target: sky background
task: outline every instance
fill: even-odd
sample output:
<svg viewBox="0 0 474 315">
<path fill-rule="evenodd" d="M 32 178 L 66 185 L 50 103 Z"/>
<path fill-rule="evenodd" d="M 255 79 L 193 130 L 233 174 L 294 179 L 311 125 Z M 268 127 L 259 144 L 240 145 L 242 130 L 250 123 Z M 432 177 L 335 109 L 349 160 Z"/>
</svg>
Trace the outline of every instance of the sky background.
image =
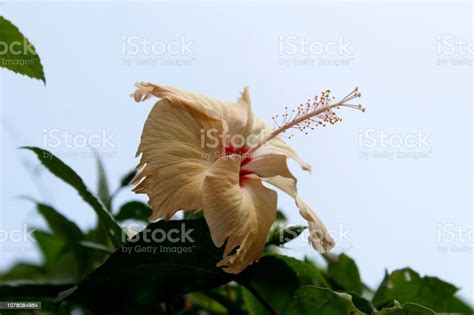
<svg viewBox="0 0 474 315">
<path fill-rule="evenodd" d="M 288 142 L 313 168 L 312 174 L 303 172 L 291 161 L 290 166 L 299 180 L 299 194 L 322 218 L 336 239 L 335 252 L 345 252 L 357 260 L 363 279 L 373 288 L 380 282 L 385 272 L 408 266 L 423 274 L 434 275 L 460 286 L 460 295 L 472 303 L 474 234 L 472 216 L 472 65 L 474 46 L 472 36 L 472 5 L 468 3 L 377 3 L 355 2 L 258 4 L 254 3 L 115 3 L 7 2 L 0 6 L 1 14 L 16 24 L 35 46 L 44 66 L 47 85 L 0 69 L 1 161 L 1 199 L 0 226 L 2 234 L 45 225 L 31 204 L 19 198 L 24 194 L 54 205 L 83 228 L 91 227 L 95 221 L 94 212 L 66 185 L 42 169 L 31 153 L 16 149 L 24 145 L 40 146 L 52 151 L 78 172 L 90 187 L 95 189 L 97 180 L 96 163 L 90 147 L 83 144 L 82 139 L 108 138 L 95 149 L 103 157 L 111 186 L 115 188 L 121 176 L 136 165 L 135 153 L 144 122 L 154 101 L 137 104 L 129 97 L 136 81 L 148 81 L 182 88 L 233 102 L 245 85 L 249 86 L 255 113 L 270 125 L 272 115 L 281 113 L 285 106 L 292 108 L 328 88 L 340 98 L 357 86 L 361 88 L 366 113 L 341 109 L 342 123 L 304 135 L 296 135 Z M 0 244 L 0 271 L 20 260 L 39 261 L 33 242 L 2 240 Z M 306 255 L 321 262 L 319 255 L 310 248 L 304 236 L 290 243 L 285 253 L 299 257 Z M 293 224 L 304 224 L 292 200 L 280 194 L 279 204 Z M 132 198 L 147 200 L 123 190 L 115 203 L 115 207 Z M 68 134 L 75 143 L 59 138 Z"/>
</svg>

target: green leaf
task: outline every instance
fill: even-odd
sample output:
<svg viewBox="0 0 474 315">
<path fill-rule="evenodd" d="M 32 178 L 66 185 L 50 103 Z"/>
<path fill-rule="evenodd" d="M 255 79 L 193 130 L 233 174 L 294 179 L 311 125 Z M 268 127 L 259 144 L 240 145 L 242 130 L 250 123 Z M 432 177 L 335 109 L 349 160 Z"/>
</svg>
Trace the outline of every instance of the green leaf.
<svg viewBox="0 0 474 315">
<path fill-rule="evenodd" d="M 43 67 L 34 47 L 13 23 L 0 16 L 0 38 L 3 43 L 9 46 L 7 50 L 3 46 L 0 55 L 0 66 L 19 74 L 27 76 L 31 78 L 38 79 L 46 83 Z"/>
<path fill-rule="evenodd" d="M 49 227 L 55 236 L 66 241 L 73 242 L 77 242 L 83 239 L 83 234 L 78 226 L 73 222 L 68 219 L 51 206 L 41 203 L 37 203 L 37 209 L 39 213 L 43 216 L 47 223 Z"/>
<path fill-rule="evenodd" d="M 90 205 L 99 217 L 100 223 L 114 245 L 115 247 L 119 247 L 121 243 L 122 231 L 120 227 L 109 212 L 105 208 L 102 204 L 90 191 L 79 176 L 68 166 L 50 152 L 36 147 L 24 147 L 22 148 L 30 150 L 35 153 L 43 165 L 55 175 L 74 188 L 83 199 L 85 201 Z"/>
<path fill-rule="evenodd" d="M 41 266 L 36 265 L 24 262 L 26 263 L 18 263 L 2 274 L 0 274 L 0 282 L 12 281 L 21 280 L 38 280 L 45 279 L 46 275 L 46 270 Z"/>
<path fill-rule="evenodd" d="M 122 205 L 119 210 L 115 217 L 116 220 L 121 222 L 127 220 L 131 219 L 138 220 L 146 222 L 149 222 L 149 218 L 152 212 L 151 208 L 144 203 L 139 201 L 131 201 Z"/>
<path fill-rule="evenodd" d="M 345 291 L 352 291 L 359 295 L 362 294 L 363 286 L 358 268 L 356 264 L 353 259 L 344 254 L 336 255 L 325 254 L 323 256 L 326 260 L 328 264 L 328 275 L 333 282 L 335 283 L 335 287 L 333 289 Z"/>
<path fill-rule="evenodd" d="M 361 311 L 367 314 L 373 314 L 375 310 L 375 308 L 372 304 L 371 302 L 359 295 L 353 292 L 348 292 L 348 294 L 350 294 L 352 298 L 351 297 L 352 302 L 356 308 L 357 308 Z"/>
<path fill-rule="evenodd" d="M 334 315 L 345 314 L 358 315 L 363 313 L 355 307 L 349 294 L 336 292 L 330 289 L 313 286 L 301 286 L 295 293 L 295 297 L 289 306 L 289 311 L 284 314 L 293 315 L 312 315 L 316 314 L 321 315 Z"/>
<path fill-rule="evenodd" d="M 395 271 L 389 275 L 387 274 L 375 294 L 372 302 L 377 308 L 381 308 L 395 300 L 403 304 L 408 302 L 422 305 L 431 309 L 436 312 L 450 312 L 471 313 L 472 309 L 454 295 L 458 289 L 451 284 L 441 280 L 439 278 L 426 276 L 422 277 L 416 272 L 409 268 L 405 268 Z"/>
<path fill-rule="evenodd" d="M 190 292 L 214 288 L 226 283 L 231 280 L 231 276 L 215 266 L 217 262 L 222 259 L 223 248 L 219 249 L 214 246 L 205 219 L 183 220 L 160 221 L 149 224 L 145 230 L 139 233 L 115 252 L 99 267 L 78 284 L 77 288 L 64 297 L 69 301 L 84 304 L 96 312 L 109 312 L 120 311 L 121 313 L 138 314 L 148 313 L 161 302 L 179 295 Z"/>
<path fill-rule="evenodd" d="M 284 262 L 295 272 L 298 277 L 300 281 L 300 285 L 315 285 L 323 287 L 330 287 L 320 270 L 312 263 L 308 261 L 303 261 L 290 257 L 276 254 L 272 254 L 272 256 L 276 257 Z"/>
<path fill-rule="evenodd" d="M 280 223 L 285 223 L 287 222 L 287 218 L 285 214 L 284 214 L 282 210 L 277 209 L 276 213 L 276 217 L 275 222 Z"/>
<path fill-rule="evenodd" d="M 62 252 L 64 245 L 64 241 L 54 236 L 48 232 L 43 231 L 39 230 L 35 230 L 32 234 L 35 239 L 40 250 L 43 255 L 44 263 L 47 268 L 55 264 L 59 256 Z"/>
<path fill-rule="evenodd" d="M 135 169 L 131 171 L 123 176 L 121 179 L 119 188 L 122 188 L 126 186 L 130 185 L 130 183 L 137 173 L 137 169 L 136 171 Z"/>
<path fill-rule="evenodd" d="M 98 174 L 98 181 L 97 185 L 98 189 L 97 194 L 102 203 L 104 204 L 107 210 L 111 211 L 111 197 L 106 174 L 105 168 L 101 159 L 99 155 L 96 155 L 97 166 Z"/>
<path fill-rule="evenodd" d="M 288 303 L 293 297 L 295 291 L 299 286 L 300 281 L 297 275 L 288 265 L 285 261 L 275 256 L 269 255 L 261 258 L 259 262 L 253 265 L 240 274 L 238 282 L 246 287 L 243 295 L 246 308 L 250 315 L 268 314 L 267 310 L 257 299 L 252 291 L 256 291 L 273 309 L 278 314 L 287 314 Z"/>
<path fill-rule="evenodd" d="M 434 311 L 430 310 L 430 309 L 420 305 L 412 303 L 406 303 L 402 306 L 397 302 L 395 306 L 389 308 L 385 308 L 375 314 L 380 315 L 434 315 L 435 313 Z"/>
<path fill-rule="evenodd" d="M 270 232 L 270 235 L 266 243 L 266 246 L 274 245 L 276 246 L 280 246 L 298 237 L 306 228 L 305 226 L 301 226 L 299 225 L 287 227 L 284 228 L 278 225 L 276 225 L 274 229 Z"/>
<path fill-rule="evenodd" d="M 71 287 L 71 283 L 63 284 L 53 284 L 38 282 L 25 281 L 23 282 L 16 281 L 14 282 L 9 282 L 0 284 L 0 295 L 2 298 L 5 297 L 56 297 L 60 292 L 65 290 L 70 287 Z"/>
</svg>

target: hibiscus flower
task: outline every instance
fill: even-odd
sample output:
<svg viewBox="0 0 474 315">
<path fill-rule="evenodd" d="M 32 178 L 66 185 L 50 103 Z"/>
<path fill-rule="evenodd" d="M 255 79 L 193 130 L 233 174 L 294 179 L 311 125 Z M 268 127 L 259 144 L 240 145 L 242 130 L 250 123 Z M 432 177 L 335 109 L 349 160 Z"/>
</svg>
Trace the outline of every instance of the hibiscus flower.
<svg viewBox="0 0 474 315">
<path fill-rule="evenodd" d="M 324 92 L 315 100 L 273 119 L 279 122 L 276 129 L 269 127 L 253 115 L 248 89 L 244 89 L 237 103 L 228 103 L 202 95 L 174 88 L 147 83 L 136 83 L 137 89 L 132 95 L 138 103 L 153 97 L 159 98 L 145 122 L 137 155 L 142 157 L 138 166 L 139 171 L 134 180 L 134 192 L 147 194 L 152 212 L 151 220 L 169 219 L 178 211 L 202 211 L 209 228 L 213 242 L 218 247 L 225 245 L 223 259 L 216 264 L 228 273 L 239 273 L 261 256 L 270 229 L 275 220 L 277 204 L 277 192 L 264 186 L 264 182 L 276 187 L 293 197 L 300 213 L 309 225 L 309 241 L 316 250 L 326 252 L 334 246 L 334 242 L 323 223 L 307 204 L 303 202 L 297 194 L 296 179 L 288 169 L 287 158 L 293 158 L 305 171 L 310 171 L 310 165 L 303 161 L 280 137 L 294 128 L 306 131 L 315 127 L 340 121 L 332 109 L 343 106 L 364 110 L 361 106 L 347 103 L 361 94 L 357 88 L 340 101 L 332 104 L 329 91 Z"/>
</svg>

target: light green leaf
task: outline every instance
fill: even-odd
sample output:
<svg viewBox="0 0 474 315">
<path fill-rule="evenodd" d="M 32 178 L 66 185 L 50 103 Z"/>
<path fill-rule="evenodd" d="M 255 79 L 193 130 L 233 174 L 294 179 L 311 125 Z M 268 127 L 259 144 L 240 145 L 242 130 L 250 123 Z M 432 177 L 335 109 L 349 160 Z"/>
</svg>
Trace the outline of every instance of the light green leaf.
<svg viewBox="0 0 474 315">
<path fill-rule="evenodd" d="M 85 201 L 91 206 L 98 216 L 100 223 L 114 245 L 116 247 L 120 246 L 122 239 L 122 231 L 120 227 L 109 212 L 105 208 L 101 202 L 94 196 L 81 179 L 71 168 L 50 152 L 36 147 L 23 147 L 26 149 L 33 151 L 37 156 L 43 165 L 55 175 L 74 188 L 83 199 Z"/>
<path fill-rule="evenodd" d="M 102 203 L 104 204 L 107 210 L 111 211 L 111 197 L 106 174 L 105 168 L 101 159 L 99 155 L 96 155 L 97 169 L 98 173 L 97 194 Z"/>
<path fill-rule="evenodd" d="M 38 79 L 46 83 L 43 67 L 34 47 L 15 25 L 3 17 L 0 16 L 0 41 L 5 44 L 0 51 L 0 67 L 8 69 L 16 73 L 24 75 L 34 79 Z"/>
<path fill-rule="evenodd" d="M 350 291 L 354 292 L 359 295 L 362 294 L 363 286 L 358 268 L 354 260 L 343 253 L 339 255 L 324 254 L 323 256 L 326 260 L 328 264 L 328 275 L 331 280 L 335 282 L 335 287 L 334 289 L 346 291 Z"/>
<path fill-rule="evenodd" d="M 402 307 L 397 301 L 394 306 L 389 308 L 385 308 L 380 311 L 381 312 L 376 312 L 377 315 L 434 315 L 435 313 L 434 311 L 430 310 L 430 309 L 420 305 L 412 303 L 405 303 Z"/>
<path fill-rule="evenodd" d="M 372 302 L 377 308 L 381 308 L 395 300 L 401 303 L 416 303 L 429 308 L 436 312 L 448 312 L 471 313 L 472 309 L 454 295 L 458 289 L 451 284 L 441 280 L 439 278 L 426 276 L 422 277 L 416 272 L 409 268 L 404 268 L 393 272 L 389 275 L 387 274 L 375 294 Z"/>
</svg>

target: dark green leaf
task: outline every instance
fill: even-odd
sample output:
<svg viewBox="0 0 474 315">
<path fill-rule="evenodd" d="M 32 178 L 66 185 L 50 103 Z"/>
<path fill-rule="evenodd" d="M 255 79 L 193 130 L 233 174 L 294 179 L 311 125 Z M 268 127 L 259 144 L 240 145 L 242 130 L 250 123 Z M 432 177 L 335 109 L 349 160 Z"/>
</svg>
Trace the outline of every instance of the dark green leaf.
<svg viewBox="0 0 474 315">
<path fill-rule="evenodd" d="M 161 302 L 179 295 L 189 292 L 214 288 L 228 282 L 231 276 L 215 266 L 222 257 L 223 249 L 217 249 L 212 242 L 207 225 L 204 219 L 186 220 L 159 221 L 148 225 L 146 229 L 138 234 L 109 257 L 104 264 L 95 270 L 79 283 L 78 287 L 65 298 L 88 306 L 95 311 L 104 312 L 119 311 L 132 314 L 148 312 Z"/>
<path fill-rule="evenodd" d="M 322 287 L 329 287 L 328 283 L 320 271 L 315 265 L 310 262 L 306 261 L 302 261 L 294 258 L 282 255 L 274 254 L 272 256 L 276 257 L 286 263 L 296 274 L 300 280 L 300 285 L 316 285 Z"/>
<path fill-rule="evenodd" d="M 60 292 L 65 290 L 71 287 L 71 284 L 52 284 L 36 282 L 26 281 L 16 281 L 14 282 L 9 282 L 0 284 L 0 295 L 3 299 L 3 297 L 56 297 Z"/>
<path fill-rule="evenodd" d="M 130 183 L 137 173 L 137 172 L 135 169 L 126 174 L 122 177 L 120 183 L 120 187 L 118 188 L 122 188 L 126 186 L 130 185 Z"/>
<path fill-rule="evenodd" d="M 277 209 L 275 222 L 280 223 L 285 223 L 287 222 L 287 218 L 286 216 L 281 210 Z"/>
<path fill-rule="evenodd" d="M 34 47 L 13 23 L 0 16 L 0 38 L 2 42 L 8 45 L 8 49 L 2 49 L 0 56 L 0 67 L 3 67 L 17 73 L 28 76 L 28 77 L 41 80 L 46 83 L 45 77 L 40 59 L 36 52 Z"/>
<path fill-rule="evenodd" d="M 55 236 L 61 239 L 71 242 L 77 242 L 83 239 L 83 235 L 81 231 L 77 225 L 58 212 L 57 210 L 50 206 L 42 203 L 37 203 L 37 209 L 45 219 L 49 227 Z"/>
<path fill-rule="evenodd" d="M 375 309 L 371 302 L 364 298 L 353 292 L 347 292 L 351 295 L 352 299 L 352 303 L 361 311 L 367 314 L 373 314 L 375 311 Z"/>
<path fill-rule="evenodd" d="M 85 201 L 92 207 L 98 216 L 101 224 L 107 233 L 110 239 L 116 247 L 121 245 L 122 231 L 120 227 L 111 215 L 94 195 L 90 191 L 79 176 L 68 166 L 50 152 L 36 147 L 23 147 L 26 149 L 33 151 L 37 156 L 43 165 L 55 175 L 73 187 L 83 199 Z"/>
<path fill-rule="evenodd" d="M 2 274 L 0 274 L 0 282 L 12 281 L 21 280 L 38 280 L 45 279 L 47 271 L 41 266 L 36 265 L 28 263 L 18 263 Z"/>
<path fill-rule="evenodd" d="M 395 300 L 403 304 L 408 302 L 422 305 L 431 309 L 436 312 L 450 312 L 471 313 L 472 309 L 454 295 L 458 289 L 451 284 L 443 281 L 438 278 L 426 276 L 422 277 L 416 272 L 409 268 L 406 268 L 394 271 L 391 275 L 386 274 L 385 278 L 373 297 L 373 303 L 377 308 L 381 308 Z"/>
<path fill-rule="evenodd" d="M 298 237 L 306 228 L 305 226 L 295 225 L 297 226 L 284 227 L 277 225 L 271 232 L 266 244 L 266 246 L 272 245 L 279 246 L 284 244 Z"/>
<path fill-rule="evenodd" d="M 259 262 L 253 265 L 242 273 L 239 281 L 248 289 L 244 291 L 244 299 L 246 308 L 250 315 L 268 314 L 264 306 L 263 306 L 249 289 L 252 289 L 259 293 L 266 302 L 279 314 L 287 314 L 288 303 L 293 297 L 295 291 L 299 286 L 300 281 L 296 273 L 289 267 L 287 263 L 278 257 L 269 255 L 261 258 Z"/>
<path fill-rule="evenodd" d="M 118 221 L 123 221 L 131 219 L 138 220 L 146 222 L 149 222 L 149 218 L 152 212 L 151 208 L 144 203 L 139 201 L 130 201 L 121 206 L 115 218 Z"/>
<path fill-rule="evenodd" d="M 355 307 L 349 294 L 336 292 L 330 289 L 313 286 L 302 286 L 296 291 L 294 300 L 290 304 L 287 314 L 290 315 L 312 315 L 316 314 L 321 315 L 334 315 L 345 314 L 358 315 L 364 314 Z"/>
<path fill-rule="evenodd" d="M 348 291 L 352 291 L 359 295 L 362 294 L 363 286 L 361 280 L 359 271 L 353 259 L 344 254 L 336 255 L 325 254 L 324 256 L 328 264 L 328 274 L 332 281 L 337 285 L 333 288 L 337 290 Z"/>
</svg>

